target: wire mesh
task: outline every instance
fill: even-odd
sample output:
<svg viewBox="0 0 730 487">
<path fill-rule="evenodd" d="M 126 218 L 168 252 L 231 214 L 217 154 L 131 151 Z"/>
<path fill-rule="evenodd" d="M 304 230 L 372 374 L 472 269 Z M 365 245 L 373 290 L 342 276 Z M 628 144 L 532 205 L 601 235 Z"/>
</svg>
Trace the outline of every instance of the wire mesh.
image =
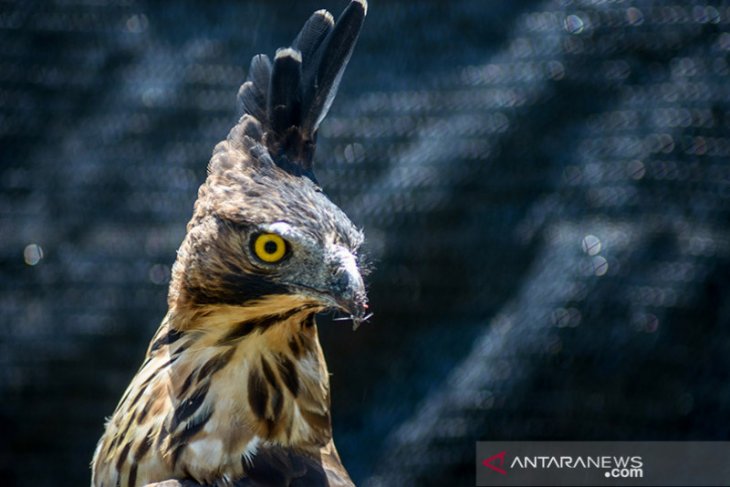
<svg viewBox="0 0 730 487">
<path fill-rule="evenodd" d="M 375 268 L 368 280 L 374 318 L 356 333 L 323 317 L 319 328 L 332 376 L 334 431 L 340 453 L 356 481 L 365 485 L 474 485 L 473 446 L 478 439 L 728 439 L 730 347 L 730 95 L 728 69 L 730 6 L 727 2 L 650 2 L 608 1 L 488 2 L 461 0 L 449 2 L 371 2 L 368 19 L 331 114 L 321 128 L 317 175 L 326 191 L 366 232 L 366 249 Z M 66 0 L 55 2 L 3 2 L 0 6 L 0 388 L 0 477 L 5 485 L 78 485 L 89 481 L 88 463 L 104 422 L 141 360 L 145 346 L 163 316 L 169 271 L 212 149 L 235 120 L 235 95 L 251 56 L 287 44 L 311 11 L 325 7 L 337 13 L 344 2 L 155 3 L 151 2 Z"/>
</svg>

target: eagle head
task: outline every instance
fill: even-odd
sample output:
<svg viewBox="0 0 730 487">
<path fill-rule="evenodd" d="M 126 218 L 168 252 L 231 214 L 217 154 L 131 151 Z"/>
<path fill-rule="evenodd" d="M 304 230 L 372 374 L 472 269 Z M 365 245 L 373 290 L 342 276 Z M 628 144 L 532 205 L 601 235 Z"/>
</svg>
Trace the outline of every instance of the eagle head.
<svg viewBox="0 0 730 487">
<path fill-rule="evenodd" d="M 290 47 L 278 50 L 272 63 L 265 54 L 253 57 L 248 77 L 238 94 L 243 115 L 224 141 L 216 146 L 208 170 L 208 178 L 200 189 L 194 212 L 174 266 L 169 298 L 170 307 L 186 308 L 213 305 L 264 306 L 282 311 L 288 308 L 311 308 L 312 312 L 335 308 L 347 313 L 356 325 L 367 316 L 367 299 L 357 253 L 364 237 L 343 212 L 324 195 L 311 169 L 318 127 L 331 104 L 365 16 L 366 3 L 354 0 L 335 24 L 328 11 L 315 12 Z"/>
</svg>

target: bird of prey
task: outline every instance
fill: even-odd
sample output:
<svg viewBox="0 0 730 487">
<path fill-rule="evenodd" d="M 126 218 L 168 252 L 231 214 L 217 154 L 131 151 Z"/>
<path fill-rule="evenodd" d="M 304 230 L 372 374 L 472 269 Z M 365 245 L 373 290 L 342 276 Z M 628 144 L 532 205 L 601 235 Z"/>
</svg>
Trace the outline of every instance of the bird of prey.
<svg viewBox="0 0 730 487">
<path fill-rule="evenodd" d="M 367 318 L 367 300 L 358 255 L 363 236 L 343 212 L 324 195 L 311 170 L 318 128 L 330 107 L 358 37 L 367 9 L 366 0 L 352 0 L 335 23 L 329 12 L 321 10 L 311 16 L 289 48 L 278 49 L 272 62 L 266 55 L 255 56 L 238 96 L 244 114 L 225 139 L 216 146 L 172 271 L 167 313 L 148 347 L 146 358 L 109 419 L 92 461 L 92 486 L 100 487 L 151 485 L 169 486 L 352 485 L 332 440 L 328 371 L 318 338 L 315 314 L 329 308 L 344 311 L 356 325 Z"/>
</svg>

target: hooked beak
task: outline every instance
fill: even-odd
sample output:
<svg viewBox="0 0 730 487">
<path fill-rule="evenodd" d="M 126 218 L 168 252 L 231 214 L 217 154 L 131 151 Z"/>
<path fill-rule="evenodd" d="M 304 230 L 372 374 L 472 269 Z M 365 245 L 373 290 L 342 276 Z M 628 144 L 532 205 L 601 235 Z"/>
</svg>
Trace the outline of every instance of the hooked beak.
<svg viewBox="0 0 730 487">
<path fill-rule="evenodd" d="M 322 281 L 326 282 L 324 289 L 305 286 L 299 286 L 305 294 L 315 299 L 330 308 L 335 308 L 349 315 L 335 320 L 353 320 L 353 329 L 357 329 L 361 323 L 369 319 L 372 313 L 368 314 L 368 301 L 363 279 L 358 268 L 354 256 L 348 251 L 341 248 L 328 258 Z"/>
<path fill-rule="evenodd" d="M 353 323 L 353 329 L 357 329 L 361 323 L 367 320 L 373 313 L 367 314 L 368 306 L 367 297 L 363 280 L 357 268 L 353 270 L 345 269 L 339 269 L 335 274 L 331 288 L 337 308 L 350 315 L 341 319 L 351 319 Z"/>
</svg>

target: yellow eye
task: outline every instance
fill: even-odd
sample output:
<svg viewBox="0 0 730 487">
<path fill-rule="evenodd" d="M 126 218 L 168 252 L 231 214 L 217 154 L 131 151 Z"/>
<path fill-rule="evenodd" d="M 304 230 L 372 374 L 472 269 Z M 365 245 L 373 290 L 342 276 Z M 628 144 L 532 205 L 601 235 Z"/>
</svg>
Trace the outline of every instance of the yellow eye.
<svg viewBox="0 0 730 487">
<path fill-rule="evenodd" d="M 284 239 L 277 234 L 267 233 L 263 233 L 254 237 L 253 248 L 255 255 L 261 260 L 267 263 L 275 263 L 281 261 L 285 256 L 287 252 L 287 245 Z"/>
</svg>

